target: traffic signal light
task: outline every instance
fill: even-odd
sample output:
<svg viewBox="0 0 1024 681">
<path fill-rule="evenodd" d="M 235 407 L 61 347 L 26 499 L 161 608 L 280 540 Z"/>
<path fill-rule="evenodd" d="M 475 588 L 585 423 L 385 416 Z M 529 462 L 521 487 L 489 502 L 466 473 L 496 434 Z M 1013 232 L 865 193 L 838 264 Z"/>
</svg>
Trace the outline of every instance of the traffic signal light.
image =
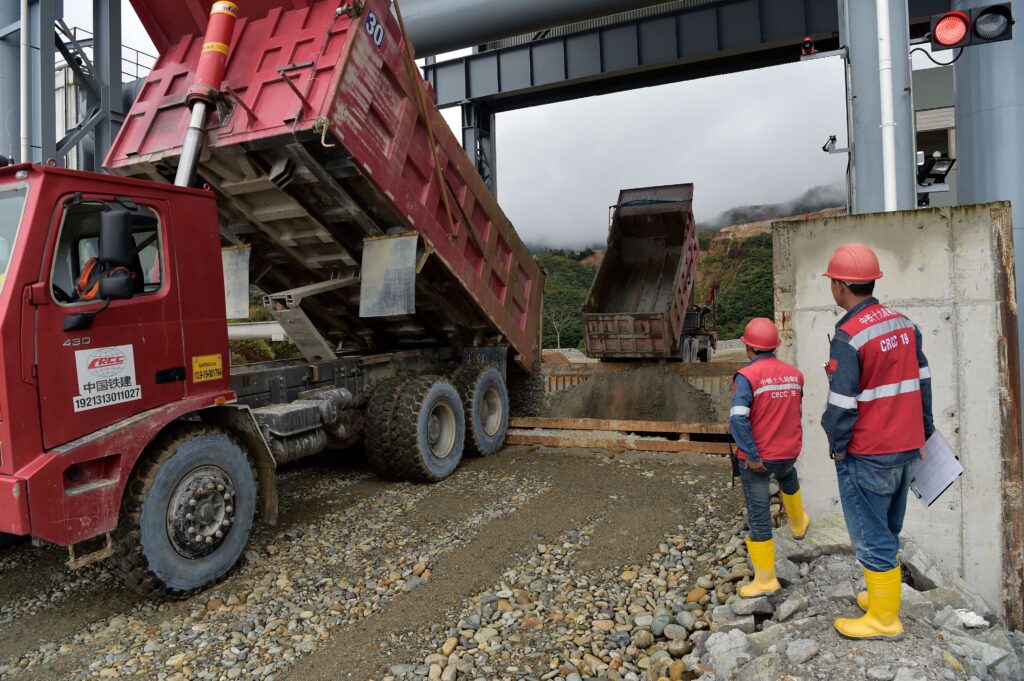
<svg viewBox="0 0 1024 681">
<path fill-rule="evenodd" d="M 931 51 L 939 51 L 1012 39 L 1013 20 L 1010 2 L 1005 2 L 963 11 L 953 11 L 933 16 L 931 22 Z"/>
</svg>

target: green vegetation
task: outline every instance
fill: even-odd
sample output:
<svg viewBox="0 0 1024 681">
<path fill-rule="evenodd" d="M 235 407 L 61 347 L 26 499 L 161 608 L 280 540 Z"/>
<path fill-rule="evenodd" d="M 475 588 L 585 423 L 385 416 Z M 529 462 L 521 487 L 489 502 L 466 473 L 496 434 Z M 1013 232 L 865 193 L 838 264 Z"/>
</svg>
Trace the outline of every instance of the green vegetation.
<svg viewBox="0 0 1024 681">
<path fill-rule="evenodd" d="M 581 262 L 595 254 L 590 248 L 580 251 L 550 250 L 537 256 L 547 273 L 545 289 L 543 335 L 543 348 L 573 348 L 582 347 L 583 334 L 580 316 L 580 311 L 585 300 L 596 272 L 596 267 Z"/>
<path fill-rule="evenodd" d="M 262 339 L 230 340 L 229 345 L 232 365 L 239 365 L 283 359 L 290 359 L 302 356 L 296 346 L 289 341 L 267 341 Z M 229 323 L 273 321 L 273 318 L 266 309 L 262 301 L 262 294 L 258 292 L 250 292 L 249 319 L 229 320 Z"/>
<path fill-rule="evenodd" d="M 699 262 L 694 302 L 706 303 L 713 287 L 716 291 L 719 337 L 724 340 L 738 338 L 747 322 L 754 317 L 774 318 L 773 260 L 771 234 L 766 232 L 743 238 L 721 238 L 712 233 L 700 233 L 701 257 Z M 580 312 L 596 272 L 596 266 L 582 261 L 591 259 L 595 252 L 589 248 L 582 251 L 550 250 L 536 256 L 548 274 L 545 290 L 543 343 L 545 348 L 582 348 L 583 337 Z"/>
<path fill-rule="evenodd" d="M 716 299 L 720 340 L 739 338 L 747 322 L 753 317 L 767 317 L 774 320 L 774 296 L 772 238 L 770 233 L 761 233 L 745 238 L 722 238 L 708 239 L 706 244 L 702 234 L 702 251 L 698 269 L 697 301 L 706 301 L 713 287 L 717 290 Z"/>
</svg>

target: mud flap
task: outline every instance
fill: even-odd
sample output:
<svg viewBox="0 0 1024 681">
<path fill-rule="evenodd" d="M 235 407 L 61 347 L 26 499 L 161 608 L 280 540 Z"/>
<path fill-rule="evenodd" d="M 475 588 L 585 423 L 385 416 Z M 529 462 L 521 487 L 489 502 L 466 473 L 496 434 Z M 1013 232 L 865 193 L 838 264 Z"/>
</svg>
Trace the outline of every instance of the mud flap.
<svg viewBox="0 0 1024 681">
<path fill-rule="evenodd" d="M 228 319 L 245 319 L 249 317 L 249 266 L 251 246 L 245 245 L 222 248 L 222 261 L 225 289 L 226 315 Z"/>
<path fill-rule="evenodd" d="M 361 318 L 370 318 L 415 314 L 415 297 L 418 233 L 404 233 L 399 235 L 369 238 L 364 241 L 361 271 L 360 307 L 359 314 Z"/>
</svg>

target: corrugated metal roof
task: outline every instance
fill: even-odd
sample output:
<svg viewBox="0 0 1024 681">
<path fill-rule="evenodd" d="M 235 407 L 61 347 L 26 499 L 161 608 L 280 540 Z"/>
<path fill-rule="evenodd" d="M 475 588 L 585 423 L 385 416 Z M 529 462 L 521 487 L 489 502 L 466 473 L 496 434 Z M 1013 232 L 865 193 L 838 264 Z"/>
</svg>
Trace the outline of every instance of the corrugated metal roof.
<svg viewBox="0 0 1024 681">
<path fill-rule="evenodd" d="M 538 39 L 560 36 L 594 29 L 619 23 L 656 16 L 681 10 L 706 5 L 716 4 L 720 0 L 675 0 L 675 1 L 622 13 L 615 14 L 600 18 L 556 27 L 537 33 L 527 34 L 492 42 L 486 44 L 486 49 L 491 50 L 527 44 Z"/>
</svg>

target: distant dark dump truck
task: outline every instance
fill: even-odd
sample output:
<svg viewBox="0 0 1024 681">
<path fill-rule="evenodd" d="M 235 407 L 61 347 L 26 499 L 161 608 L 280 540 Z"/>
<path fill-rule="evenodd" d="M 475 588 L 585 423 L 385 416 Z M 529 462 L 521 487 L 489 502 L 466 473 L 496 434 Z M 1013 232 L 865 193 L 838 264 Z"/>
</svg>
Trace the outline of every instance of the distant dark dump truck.
<svg viewBox="0 0 1024 681">
<path fill-rule="evenodd" d="M 699 252 L 698 234 L 692 211 L 693 184 L 680 184 L 620 191 L 618 202 L 610 208 L 610 228 L 606 252 L 583 308 L 582 319 L 587 355 L 604 360 L 671 359 L 687 362 L 707 362 L 717 346 L 717 334 L 706 326 L 711 307 L 693 304 L 695 279 Z"/>
</svg>

